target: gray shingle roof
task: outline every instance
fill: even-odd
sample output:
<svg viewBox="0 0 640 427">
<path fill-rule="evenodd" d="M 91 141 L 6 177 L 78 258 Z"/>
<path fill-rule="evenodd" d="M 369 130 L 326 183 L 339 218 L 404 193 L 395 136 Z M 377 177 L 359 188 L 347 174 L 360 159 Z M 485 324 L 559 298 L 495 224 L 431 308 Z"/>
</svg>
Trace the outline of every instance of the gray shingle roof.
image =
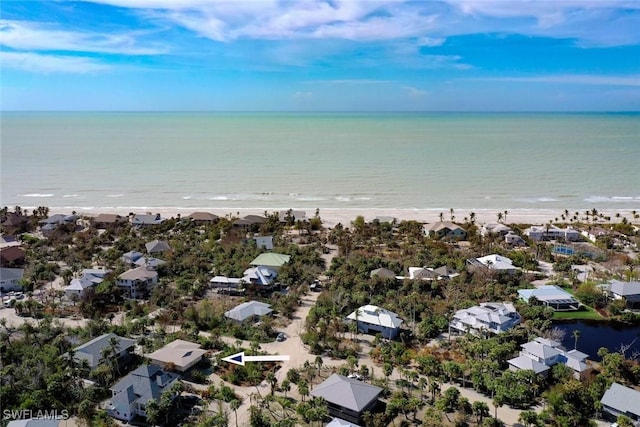
<svg viewBox="0 0 640 427">
<path fill-rule="evenodd" d="M 605 393 L 601 400 L 602 404 L 623 413 L 635 414 L 636 416 L 640 416 L 640 391 L 635 390 L 621 385 L 617 383 L 613 383 L 609 389 Z"/>
<path fill-rule="evenodd" d="M 164 391 L 168 390 L 171 386 L 179 377 L 177 374 L 166 372 L 156 366 L 150 365 L 142 365 L 123 378 L 109 389 L 116 393 L 111 403 L 117 408 L 116 403 L 126 403 L 126 408 L 128 408 L 130 403 L 135 401 L 139 403 L 144 404 L 150 400 L 155 400 L 159 399 Z M 123 392 L 127 395 L 120 396 Z"/>
<path fill-rule="evenodd" d="M 109 332 L 108 334 L 104 334 L 79 346 L 74 349 L 74 358 L 77 360 L 87 360 L 89 367 L 94 368 L 99 365 L 102 355 L 102 350 L 109 347 L 111 338 L 116 338 L 118 341 L 117 351 L 120 352 L 135 345 L 135 341 L 131 339 L 121 337 Z"/>
<path fill-rule="evenodd" d="M 332 374 L 329 378 L 312 390 L 310 394 L 315 397 L 322 397 L 328 402 L 335 404 L 356 412 L 360 412 L 369 406 L 379 395 L 383 391 L 379 387 L 368 384 L 358 380 L 349 378 L 335 374 Z"/>
<path fill-rule="evenodd" d="M 238 321 L 243 321 L 251 317 L 256 316 L 260 317 L 268 314 L 272 312 L 271 306 L 268 304 L 256 301 L 250 301 L 241 304 L 231 310 L 228 311 L 224 314 L 227 318 Z"/>
</svg>

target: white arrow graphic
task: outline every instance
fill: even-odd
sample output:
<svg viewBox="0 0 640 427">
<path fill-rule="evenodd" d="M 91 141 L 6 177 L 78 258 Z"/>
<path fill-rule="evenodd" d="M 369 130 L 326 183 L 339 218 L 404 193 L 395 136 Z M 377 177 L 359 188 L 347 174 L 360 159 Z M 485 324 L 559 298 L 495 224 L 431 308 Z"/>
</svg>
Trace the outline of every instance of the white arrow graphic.
<svg viewBox="0 0 640 427">
<path fill-rule="evenodd" d="M 221 360 L 227 362 L 239 365 L 244 366 L 246 362 L 273 362 L 286 361 L 290 360 L 290 355 L 267 355 L 249 356 L 245 356 L 245 352 L 241 352 L 224 358 Z"/>
</svg>

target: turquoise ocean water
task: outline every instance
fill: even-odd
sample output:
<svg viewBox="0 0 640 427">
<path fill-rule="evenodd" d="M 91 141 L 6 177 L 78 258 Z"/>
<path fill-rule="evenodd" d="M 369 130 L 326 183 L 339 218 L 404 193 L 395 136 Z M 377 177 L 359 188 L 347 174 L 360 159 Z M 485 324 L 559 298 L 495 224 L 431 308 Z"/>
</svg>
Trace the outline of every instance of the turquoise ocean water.
<svg viewBox="0 0 640 427">
<path fill-rule="evenodd" d="M 245 208 L 444 209 L 640 209 L 640 114 L 465 114 L 245 113 L 14 113 L 1 114 L 1 204 L 5 206 L 47 206 L 65 208 L 113 208 L 133 210 L 143 208 Z"/>
</svg>

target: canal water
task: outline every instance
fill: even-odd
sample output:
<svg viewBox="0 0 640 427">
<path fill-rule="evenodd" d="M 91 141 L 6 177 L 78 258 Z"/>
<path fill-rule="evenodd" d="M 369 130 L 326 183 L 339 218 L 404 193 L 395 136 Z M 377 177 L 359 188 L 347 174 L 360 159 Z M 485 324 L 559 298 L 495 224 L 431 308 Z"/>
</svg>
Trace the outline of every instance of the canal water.
<svg viewBox="0 0 640 427">
<path fill-rule="evenodd" d="M 554 322 L 553 327 L 559 329 L 564 332 L 564 337 L 561 342 L 563 346 L 569 350 L 574 348 L 575 341 L 573 335 L 574 330 L 580 331 L 577 343 L 577 350 L 589 354 L 589 360 L 600 361 L 600 357 L 596 354 L 601 347 L 607 348 L 611 352 L 615 352 L 620 351 L 622 345 L 630 346 L 625 355 L 628 359 L 632 356 L 634 352 L 640 353 L 640 325 L 630 325 L 617 322 L 607 321 L 570 320 L 572 321 L 558 321 Z"/>
</svg>

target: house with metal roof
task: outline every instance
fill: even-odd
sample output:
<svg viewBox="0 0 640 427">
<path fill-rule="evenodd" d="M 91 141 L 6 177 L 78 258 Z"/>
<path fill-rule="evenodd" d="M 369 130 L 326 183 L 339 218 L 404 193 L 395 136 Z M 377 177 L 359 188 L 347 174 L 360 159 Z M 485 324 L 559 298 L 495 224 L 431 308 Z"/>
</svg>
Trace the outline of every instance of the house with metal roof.
<svg viewBox="0 0 640 427">
<path fill-rule="evenodd" d="M 180 372 L 186 371 L 201 361 L 206 352 L 199 344 L 194 343 L 178 339 L 145 356 L 150 359 L 151 363 L 164 369 L 172 368 Z"/>
<path fill-rule="evenodd" d="M 561 363 L 573 370 L 575 379 L 580 379 L 584 377 L 591 368 L 587 365 L 586 360 L 588 355 L 576 350 L 572 350 L 568 351 L 561 347 L 561 343 L 551 340 L 539 337 L 534 340 L 521 345 L 520 355 L 507 361 L 511 370 L 523 370 L 528 369 L 532 370 L 537 374 L 547 375 L 552 366 Z"/>
<path fill-rule="evenodd" d="M 468 332 L 476 334 L 482 334 L 486 332 L 495 333 L 501 333 L 515 326 L 520 323 L 521 319 L 513 304 L 508 303 L 486 302 L 479 305 L 457 311 L 450 323 L 450 328 L 456 331 L 464 333 Z"/>
<path fill-rule="evenodd" d="M 123 378 L 111 388 L 112 396 L 106 407 L 108 415 L 123 421 L 129 422 L 137 416 L 146 417 L 145 407 L 150 400 L 159 400 L 164 392 L 171 389 L 171 387 L 179 378 L 178 374 L 166 372 L 154 365 L 142 365 Z"/>
<path fill-rule="evenodd" d="M 251 261 L 250 265 L 260 267 L 267 267 L 272 269 L 277 272 L 284 264 L 288 263 L 290 259 L 290 255 L 269 252 L 267 253 L 263 253 L 259 255 L 252 261 Z"/>
<path fill-rule="evenodd" d="M 158 239 L 145 243 L 146 251 L 150 254 L 157 253 L 169 252 L 172 250 L 168 242 L 164 240 L 156 240 Z"/>
<path fill-rule="evenodd" d="M 545 285 L 531 289 L 521 289 L 517 291 L 520 299 L 528 303 L 537 302 L 535 303 L 550 307 L 557 311 L 569 311 L 578 310 L 580 306 L 580 302 L 574 298 L 571 294 L 567 292 L 555 285 Z"/>
<path fill-rule="evenodd" d="M 616 300 L 625 300 L 627 307 L 634 309 L 640 308 L 640 281 L 634 281 L 625 282 L 613 279 L 606 283 L 604 289 L 608 296 Z"/>
<path fill-rule="evenodd" d="M 395 272 L 389 269 L 385 268 L 379 268 L 375 269 L 370 272 L 370 278 L 377 277 L 384 279 L 393 279 L 397 278 Z"/>
<path fill-rule="evenodd" d="M 527 228 L 524 232 L 531 240 L 537 241 L 560 240 L 569 241 L 573 242 L 582 240 L 581 232 L 571 227 L 561 228 L 554 225 L 544 225 L 536 226 L 538 225 Z"/>
<path fill-rule="evenodd" d="M 126 291 L 128 297 L 136 299 L 146 297 L 151 289 L 158 282 L 158 273 L 151 269 L 142 266 L 136 268 L 130 269 L 119 275 L 116 284 L 121 287 Z"/>
<path fill-rule="evenodd" d="M 378 397 L 383 390 L 381 388 L 358 380 L 335 374 L 333 374 L 323 382 L 315 387 L 310 393 L 311 396 L 323 398 L 328 404 L 328 410 L 330 415 L 349 422 L 358 423 L 364 412 L 372 410 L 378 404 Z"/>
<path fill-rule="evenodd" d="M 640 421 L 640 391 L 624 386 L 618 383 L 613 383 L 606 391 L 601 400 L 603 411 L 608 414 L 614 419 L 621 415 L 623 415 L 637 422 Z"/>
<path fill-rule="evenodd" d="M 433 238 L 442 239 L 462 240 L 466 239 L 467 234 L 466 230 L 457 224 L 449 221 L 443 221 L 430 224 L 424 225 L 424 230 L 425 234 Z"/>
<path fill-rule="evenodd" d="M 131 218 L 131 222 L 134 226 L 139 227 L 143 227 L 161 224 L 164 220 L 160 214 L 134 214 Z"/>
<path fill-rule="evenodd" d="M 272 313 L 271 305 L 256 301 L 249 301 L 239 305 L 232 309 L 224 313 L 224 316 L 229 319 L 239 322 L 243 322 L 247 320 L 256 319 Z"/>
<path fill-rule="evenodd" d="M 78 362 L 82 362 L 86 361 L 90 369 L 94 369 L 100 364 L 103 357 L 103 352 L 111 346 L 112 339 L 115 339 L 117 343 L 116 348 L 116 357 L 120 363 L 124 363 L 131 353 L 135 345 L 135 340 L 121 337 L 112 333 L 107 333 L 93 339 L 73 349 L 73 358 Z"/>
<path fill-rule="evenodd" d="M 494 272 L 503 272 L 511 274 L 515 273 L 519 268 L 515 266 L 510 258 L 496 254 L 492 254 L 483 257 L 467 259 L 466 264 L 471 271 L 485 269 Z"/>
<path fill-rule="evenodd" d="M 65 287 L 65 295 L 69 298 L 81 298 L 86 294 L 87 290 L 92 288 L 103 282 L 105 277 L 110 273 L 110 270 L 103 268 L 96 268 L 92 269 L 84 269 L 81 274 L 83 274 L 78 278 L 71 279 L 70 285 Z"/>
<path fill-rule="evenodd" d="M 65 427 L 69 425 L 68 421 L 62 411 L 56 411 L 58 412 L 52 410 L 47 413 L 47 416 L 53 417 L 51 419 L 41 418 L 34 418 L 14 420 L 9 422 L 5 427 Z M 37 411 L 32 411 L 33 416 L 37 414 Z M 54 418 L 57 416 L 59 418 Z M 67 412 L 67 416 L 69 415 Z"/>
<path fill-rule="evenodd" d="M 364 333 L 375 333 L 379 332 L 384 338 L 391 339 L 395 338 L 398 334 L 400 330 L 400 326 L 404 321 L 397 316 L 397 314 L 383 308 L 373 305 L 366 305 L 357 309 L 347 316 L 347 320 L 356 321 L 358 330 Z"/>
</svg>

